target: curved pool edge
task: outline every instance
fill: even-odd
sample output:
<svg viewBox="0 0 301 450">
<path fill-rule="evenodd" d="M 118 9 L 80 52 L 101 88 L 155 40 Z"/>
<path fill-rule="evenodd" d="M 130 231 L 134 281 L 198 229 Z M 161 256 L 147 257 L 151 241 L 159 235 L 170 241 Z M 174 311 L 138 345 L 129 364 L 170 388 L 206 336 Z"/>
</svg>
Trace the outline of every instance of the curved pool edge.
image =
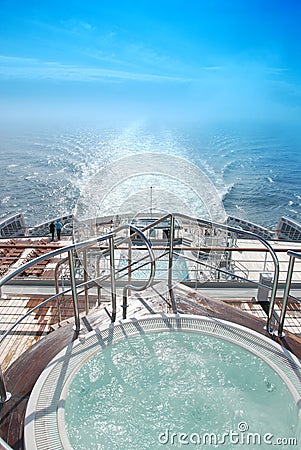
<svg viewBox="0 0 301 450">
<path fill-rule="evenodd" d="M 64 425 L 64 404 L 68 386 L 72 380 L 74 375 L 85 362 L 89 358 L 101 349 L 131 336 L 162 331 L 176 331 L 195 332 L 207 334 L 227 340 L 248 350 L 263 360 L 275 370 L 285 383 L 290 391 L 300 414 L 301 404 L 301 364 L 296 356 L 269 338 L 242 326 L 224 320 L 192 315 L 156 314 L 143 317 L 138 319 L 134 318 L 120 321 L 94 330 L 74 341 L 59 353 L 47 366 L 38 379 L 33 389 L 29 399 L 26 412 L 24 432 L 25 448 L 29 450 L 45 450 L 51 448 L 52 450 L 71 449 Z"/>
</svg>

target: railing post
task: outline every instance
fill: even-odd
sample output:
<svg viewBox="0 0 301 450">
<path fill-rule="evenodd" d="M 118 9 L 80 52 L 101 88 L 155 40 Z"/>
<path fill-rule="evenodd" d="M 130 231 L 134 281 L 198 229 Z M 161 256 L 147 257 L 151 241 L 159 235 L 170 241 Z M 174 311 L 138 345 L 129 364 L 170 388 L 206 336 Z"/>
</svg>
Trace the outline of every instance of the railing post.
<svg viewBox="0 0 301 450">
<path fill-rule="evenodd" d="M 123 301 L 122 305 L 123 311 L 123 319 L 126 319 L 127 315 L 127 307 L 128 293 L 131 289 L 137 292 L 137 291 L 141 291 L 148 288 L 148 287 L 152 285 L 154 279 L 155 273 L 155 256 L 152 249 L 150 241 L 146 238 L 146 237 L 139 229 L 132 226 L 130 226 L 130 230 L 132 230 L 145 242 L 147 249 L 149 253 L 151 266 L 150 270 L 150 274 L 149 278 L 147 282 L 144 286 L 136 286 L 129 284 L 125 285 L 123 289 Z"/>
<path fill-rule="evenodd" d="M 89 307 L 88 288 L 86 284 L 86 283 L 88 280 L 88 274 L 87 255 L 87 251 L 85 248 L 83 251 L 83 258 L 84 276 L 84 281 L 85 285 L 84 289 L 85 295 L 85 311 L 87 315 L 89 312 Z"/>
<path fill-rule="evenodd" d="M 130 233 L 128 241 L 128 280 L 127 285 L 123 290 L 123 301 L 122 305 L 123 313 L 123 319 L 127 319 L 127 301 L 128 295 L 131 295 L 130 287 L 127 286 L 131 286 L 132 276 L 132 266 L 131 268 L 132 260 L 132 247 L 131 230 L 131 226 L 129 229 Z"/>
<path fill-rule="evenodd" d="M 271 297 L 270 302 L 267 321 L 266 329 L 268 333 L 272 334 L 273 330 L 271 324 L 275 306 L 276 296 L 278 286 L 279 274 L 279 262 L 277 257 L 275 253 L 274 254 L 272 249 L 271 254 L 272 258 L 273 256 L 274 264 L 274 277 L 272 287 Z"/>
<path fill-rule="evenodd" d="M 0 404 L 4 403 L 10 399 L 11 397 L 11 393 L 7 392 L 5 382 L 1 368 L 0 366 Z"/>
<path fill-rule="evenodd" d="M 128 289 L 126 285 L 123 290 L 123 301 L 122 305 L 123 311 L 123 319 L 126 319 L 127 317 L 127 303 Z"/>
<path fill-rule="evenodd" d="M 59 280 L 59 274 L 61 266 L 68 261 L 68 257 L 62 259 L 56 264 L 54 273 L 55 281 L 56 294 L 59 294 L 60 289 Z M 58 325 L 60 325 L 62 318 L 61 303 L 64 302 L 64 294 L 61 294 L 63 295 L 57 297 L 57 301 L 58 319 Z M 61 273 L 61 288 L 63 292 L 64 290 L 64 279 Z"/>
<path fill-rule="evenodd" d="M 58 263 L 55 268 L 55 272 L 54 274 L 55 278 L 55 282 L 56 294 L 59 294 L 59 284 L 58 273 L 60 265 Z M 58 324 L 60 324 L 62 320 L 61 310 L 60 305 L 60 297 L 57 297 L 57 301 L 58 319 Z"/>
<path fill-rule="evenodd" d="M 171 298 L 172 283 L 172 279 L 173 261 L 173 257 L 174 237 L 174 217 L 172 214 L 170 217 L 170 231 L 169 248 L 168 267 L 168 288 L 170 296 Z"/>
<path fill-rule="evenodd" d="M 115 267 L 114 246 L 114 241 L 113 237 L 110 237 L 109 241 L 110 261 L 110 270 L 111 288 L 112 308 L 112 314 L 111 321 L 115 323 L 116 317 L 116 280 Z"/>
<path fill-rule="evenodd" d="M 132 266 L 131 268 L 132 260 L 132 245 L 131 232 L 130 233 L 130 234 L 128 242 L 128 284 L 130 285 L 132 281 Z M 128 290 L 129 295 L 130 294 L 130 290 Z M 129 230 L 131 231 L 131 228 Z"/>
<path fill-rule="evenodd" d="M 263 272 L 266 272 L 267 261 L 268 253 L 267 251 L 265 254 L 265 257 L 263 265 Z"/>
<path fill-rule="evenodd" d="M 73 251 L 72 249 L 68 251 L 69 266 L 70 272 L 71 289 L 72 293 L 73 305 L 75 321 L 75 326 L 74 328 L 76 332 L 80 332 L 80 321 L 79 312 L 78 301 L 76 283 L 75 275 L 74 258 Z"/>
<path fill-rule="evenodd" d="M 278 334 L 279 338 L 284 336 L 283 331 L 285 316 L 286 316 L 287 302 L 290 290 L 293 271 L 295 259 L 294 255 L 290 255 L 290 259 L 289 262 L 287 275 L 283 300 L 281 312 L 279 321 Z"/>
<path fill-rule="evenodd" d="M 100 273 L 100 266 L 101 256 L 103 255 L 98 255 L 96 259 L 96 274 L 98 282 L 97 283 L 97 306 L 100 306 L 101 302 L 102 291 L 102 287 L 99 283 Z"/>
<path fill-rule="evenodd" d="M 97 306 L 100 306 L 101 300 L 101 287 L 98 281 L 97 284 Z M 97 266 L 96 271 L 97 279 L 99 279 L 100 275 L 100 261 L 98 257 L 97 259 Z"/>
</svg>

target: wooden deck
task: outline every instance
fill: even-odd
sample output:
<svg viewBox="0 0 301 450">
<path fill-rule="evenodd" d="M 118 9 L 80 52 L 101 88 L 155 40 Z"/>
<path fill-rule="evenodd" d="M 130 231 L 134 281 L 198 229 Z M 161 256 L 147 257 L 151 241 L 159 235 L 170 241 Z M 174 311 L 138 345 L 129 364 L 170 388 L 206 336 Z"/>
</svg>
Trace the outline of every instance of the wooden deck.
<svg viewBox="0 0 301 450">
<path fill-rule="evenodd" d="M 259 281 L 258 275 L 260 272 L 273 274 L 274 270 L 274 265 L 271 257 L 268 253 L 263 245 L 259 246 L 257 241 L 246 239 L 237 239 L 238 248 L 232 252 L 232 256 L 233 264 L 237 272 L 241 271 L 241 275 L 247 273 L 250 280 L 257 282 Z M 279 263 L 279 283 L 285 283 L 286 279 L 289 257 L 287 254 L 288 249 L 301 253 L 301 242 L 274 241 L 268 241 L 276 253 Z M 295 268 L 293 278 L 294 283 L 301 282 L 301 262 L 296 260 Z"/>
<path fill-rule="evenodd" d="M 32 314 L 15 327 L 11 334 L 7 336 L 0 346 L 0 365 L 3 372 L 23 353 L 33 345 L 47 335 L 57 327 L 58 319 L 58 306 L 57 301 L 52 301 L 41 307 L 36 309 L 34 316 Z M 31 294 L 27 296 L 21 295 L 16 295 L 8 297 L 4 296 L 0 299 L 0 337 L 22 316 L 45 300 L 46 296 Z M 60 300 L 61 320 L 63 323 L 68 319 L 73 317 L 73 306 L 71 297 L 65 297 L 64 301 Z M 83 313 L 85 310 L 85 300 L 83 296 L 79 296 L 79 310 Z M 96 297 L 89 296 L 89 308 L 96 306 Z"/>
<path fill-rule="evenodd" d="M 63 326 L 57 327 L 58 313 L 58 305 L 56 301 L 36 310 L 33 321 L 32 315 L 15 328 L 12 334 L 8 336 L 0 347 L 0 364 L 5 376 L 8 391 L 12 393 L 12 399 L 0 407 L 0 434 L 14 449 L 23 450 L 23 428 L 26 406 L 32 388 L 40 374 L 51 359 L 62 349 L 77 337 L 72 327 L 73 308 L 71 298 L 65 298 L 61 309 Z M 180 284 L 174 290 L 171 304 L 166 295 L 166 288 L 161 292 L 152 287 L 141 294 L 133 295 L 129 300 L 128 317 L 139 317 L 146 314 L 161 313 L 197 314 L 231 321 L 250 328 L 265 335 L 266 314 L 264 310 L 268 304 L 262 305 L 251 298 L 216 299 Z M 21 242 L 10 240 L 1 243 L 0 254 L 0 277 L 8 273 L 23 263 L 61 246 L 68 244 L 67 240 L 53 243 L 39 239 Z M 3 295 L 0 299 L 0 332 L 1 336 L 21 316 L 43 301 L 46 297 L 40 294 L 18 294 Z M 290 299 L 285 325 L 286 335 L 284 339 L 272 338 L 301 358 L 301 304 Z M 110 310 L 110 304 L 105 301 L 86 316 L 84 298 L 79 296 L 79 306 L 81 313 L 82 333 L 86 333 L 100 325 L 109 325 L 111 321 L 107 310 Z M 252 251 L 241 254 L 237 253 L 238 263 L 248 270 L 250 274 L 254 273 L 254 280 L 258 281 L 258 263 L 263 271 L 272 271 L 271 263 L 265 260 L 265 252 L 254 258 L 256 248 Z M 22 273 L 21 279 L 31 280 L 53 279 L 54 268 L 57 261 L 53 259 Z M 288 260 L 285 243 L 278 244 L 281 266 L 282 280 L 283 282 Z M 281 297 L 276 302 L 275 313 L 280 315 Z M 96 307 L 96 297 L 89 296 L 90 307 Z M 297 281 L 301 281 L 301 270 L 297 275 Z M 119 308 L 117 320 L 121 319 L 121 308 Z M 251 247 L 256 244 L 252 241 L 246 244 Z M 299 250 L 293 245 L 293 250 Z"/>
<path fill-rule="evenodd" d="M 245 299 L 234 299 L 232 300 L 222 300 L 225 302 L 237 308 L 254 316 L 263 320 L 266 320 L 269 304 L 267 301 L 265 305 L 258 303 L 258 301 L 254 299 L 247 300 Z M 287 310 L 285 320 L 284 329 L 300 337 L 301 337 L 301 303 L 293 299 L 289 299 L 287 305 Z M 279 318 L 281 313 L 282 303 L 283 298 L 276 298 L 274 315 Z"/>
<path fill-rule="evenodd" d="M 2 344 L 0 344 L 0 365 L 3 372 L 26 350 L 34 344 L 47 335 L 55 328 L 58 321 L 58 306 L 57 301 L 52 301 L 41 307 L 36 310 L 34 316 L 30 315 L 7 336 Z M 0 337 L 16 322 L 18 318 L 25 314 L 46 299 L 46 296 L 34 294 L 26 295 L 3 296 L 0 300 Z M 267 316 L 262 306 L 254 299 L 237 299 L 215 300 L 218 302 L 223 302 L 239 310 L 249 314 L 265 322 Z M 293 300 L 288 301 L 287 313 L 285 323 L 285 331 L 288 331 L 298 336 L 301 336 L 301 307 L 300 303 Z M 61 308 L 61 318 L 62 322 L 73 318 L 73 308 L 72 299 L 69 297 L 60 302 Z M 79 309 L 82 315 L 84 315 L 85 307 L 85 300 L 83 296 L 79 296 Z M 280 315 L 282 303 L 282 299 L 277 299 L 274 313 Z M 96 306 L 96 297 L 89 295 L 89 307 L 90 309 Z M 132 311 L 133 305 L 132 302 L 129 307 L 129 311 Z M 103 301 L 103 307 L 110 305 Z M 141 302 L 140 309 L 144 305 L 141 297 Z M 132 312 L 137 311 L 137 304 Z M 198 295 L 202 295 L 200 290 Z"/>
<path fill-rule="evenodd" d="M 12 272 L 24 264 L 40 256 L 58 248 L 63 247 L 69 243 L 69 241 L 65 240 L 54 242 L 49 242 L 49 239 L 29 238 L 31 239 L 17 239 L 1 240 L 0 247 L 0 276 L 2 277 Z M 28 278 L 32 277 L 36 278 L 53 279 L 54 269 L 57 262 L 61 259 L 57 258 L 53 258 L 49 260 L 45 260 L 34 266 L 20 273 L 19 278 Z"/>
<path fill-rule="evenodd" d="M 2 438 L 8 442 L 13 449 L 23 450 L 23 429 L 26 405 L 33 386 L 38 377 L 51 359 L 63 348 L 78 337 L 72 327 L 72 323 L 65 322 L 64 326 L 58 328 L 54 331 L 46 335 L 24 353 L 9 366 L 5 373 L 5 377 L 8 391 L 12 393 L 12 398 L 6 403 L 2 405 L 0 412 L 0 428 Z M 166 292 L 160 292 L 150 288 L 142 294 L 137 293 L 129 299 L 128 317 L 140 317 L 146 314 L 174 312 L 185 314 L 198 314 L 228 320 L 250 328 L 266 336 L 264 328 L 265 322 L 261 317 L 257 317 L 228 303 L 213 299 L 185 286 L 179 285 L 173 291 L 173 302 L 169 302 L 166 297 Z M 83 316 L 81 322 L 83 327 L 80 333 L 86 333 L 100 325 L 109 325 L 110 319 L 105 307 L 109 304 L 104 304 L 90 312 L 88 316 Z M 301 359 L 301 339 L 288 331 L 284 340 L 273 338 L 278 342 L 296 354 Z M 121 318 L 120 307 L 117 319 Z M 45 330 L 49 325 L 44 320 Z"/>
</svg>

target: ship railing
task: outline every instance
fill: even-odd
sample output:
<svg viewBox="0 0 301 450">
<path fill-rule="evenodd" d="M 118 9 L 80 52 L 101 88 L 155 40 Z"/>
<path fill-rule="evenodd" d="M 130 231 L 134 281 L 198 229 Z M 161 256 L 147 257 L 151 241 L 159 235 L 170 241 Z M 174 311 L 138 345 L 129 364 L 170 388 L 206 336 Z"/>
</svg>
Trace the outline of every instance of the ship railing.
<svg viewBox="0 0 301 450">
<path fill-rule="evenodd" d="M 101 284 L 109 279 L 112 309 L 111 318 L 112 323 L 116 318 L 116 282 L 120 277 L 124 276 L 124 271 L 129 270 L 128 267 L 115 270 L 115 252 L 116 243 L 114 240 L 116 237 L 116 231 L 106 235 L 91 239 L 78 243 L 69 245 L 40 256 L 24 264 L 7 275 L 0 280 L 0 293 L 3 286 L 23 271 L 39 263 L 45 259 L 49 259 L 58 255 L 67 254 L 67 258 L 64 258 L 60 263 L 68 262 L 70 274 L 70 287 L 60 292 L 58 284 L 56 279 L 56 293 L 38 304 L 17 319 L 0 337 L 1 346 L 6 337 L 12 334 L 16 327 L 32 314 L 43 307 L 48 303 L 55 301 L 59 301 L 60 297 L 71 294 L 73 306 L 74 326 L 74 330 L 78 334 L 81 328 L 80 321 L 80 315 L 78 301 L 78 295 L 97 284 Z M 80 252 L 84 253 L 90 248 L 97 247 L 100 243 L 108 240 L 109 243 L 103 251 L 103 254 L 108 254 L 110 269 L 108 275 L 98 278 L 87 280 L 77 284 L 75 269 L 76 265 L 76 255 Z M 132 240 L 133 235 L 137 235 L 144 243 L 149 255 L 150 260 L 137 267 L 134 267 L 137 261 L 131 263 L 131 270 L 138 270 L 145 265 L 151 265 L 150 275 L 148 280 L 138 286 L 128 283 L 124 289 L 124 304 L 126 308 L 126 298 L 128 290 L 131 289 L 139 291 L 145 289 L 151 285 L 155 274 L 155 258 L 149 241 L 140 230 L 132 226 L 121 226 L 118 230 L 130 229 L 132 236 L 122 239 L 121 243 Z M 5 380 L 0 366 L 0 404 L 10 399 L 11 394 L 6 389 Z M 144 256 L 141 261 L 148 258 Z M 85 266 L 85 256 L 83 262 Z"/>
<path fill-rule="evenodd" d="M 233 265 L 233 270 L 239 273 L 241 273 L 243 274 L 243 278 L 248 279 L 250 274 L 250 270 L 242 263 L 239 261 L 235 261 Z"/>
<path fill-rule="evenodd" d="M 231 234 L 231 243 L 233 240 L 233 235 L 241 235 L 258 239 L 265 243 L 266 248 L 271 254 L 269 244 L 260 236 L 257 237 L 254 233 L 219 224 L 204 220 L 178 214 L 168 215 L 153 222 L 142 230 L 146 231 L 156 227 L 157 224 L 170 220 L 170 228 L 174 229 L 175 217 L 191 221 L 209 229 L 216 228 L 221 229 Z M 260 282 L 248 279 L 248 274 L 235 270 L 235 265 L 240 264 L 235 260 L 229 257 L 226 265 L 226 269 L 219 266 L 196 260 L 196 265 L 202 266 L 202 270 L 215 274 L 215 280 L 219 282 L 222 278 L 243 281 L 247 280 L 255 285 L 260 286 Z M 181 258 L 183 255 L 177 251 L 179 249 L 174 246 L 174 233 L 169 232 L 170 240 L 173 236 L 173 241 L 169 243 L 169 247 L 167 252 L 169 261 L 168 264 L 168 285 L 171 286 L 172 272 L 173 267 L 172 260 L 174 254 Z M 59 248 L 58 250 L 51 252 L 45 256 L 44 255 L 23 266 L 12 274 L 7 277 L 11 278 L 22 271 L 27 267 L 30 267 L 42 260 L 47 259 L 54 255 L 62 253 Z M 274 252 L 271 253 L 275 264 L 274 273 L 273 287 L 270 305 L 270 310 L 273 314 L 272 308 L 275 297 L 275 286 L 277 279 L 277 268 L 279 276 L 279 270 L 277 258 Z M 241 251 L 236 242 L 235 248 L 210 248 L 211 253 L 215 253 L 215 257 L 219 253 L 228 254 L 234 251 L 240 252 Z M 59 288 L 57 270 L 62 263 L 70 259 L 69 257 L 59 262 L 56 268 L 56 293 L 59 294 Z M 84 288 L 86 303 L 86 313 L 88 313 L 88 294 L 87 296 L 88 284 L 85 278 Z M 59 324 L 61 320 L 60 315 L 60 299 L 65 293 L 61 293 L 58 297 Z M 132 270 L 130 263 L 128 266 L 128 272 L 129 284 Z M 100 303 L 99 299 L 101 286 L 98 283 L 98 304 Z M 88 271 L 84 270 L 84 278 Z M 7 276 L 2 280 L 6 283 Z M 100 274 L 98 271 L 97 278 L 100 278 Z M 270 320 L 268 324 L 268 329 L 270 329 Z M 223 263 L 220 257 L 219 264 Z M 185 259 L 190 259 L 186 254 Z M 116 231 L 122 229 L 120 226 Z M 272 316 L 269 313 L 269 320 Z M 264 264 L 266 267 L 266 257 Z M 258 249 L 249 249 L 253 251 Z M 199 249 L 202 247 L 194 247 Z M 179 226 L 176 227 L 179 231 Z"/>
<path fill-rule="evenodd" d="M 271 335 L 274 331 L 272 323 L 274 316 L 275 305 L 279 276 L 279 262 L 275 251 L 267 240 L 261 236 L 249 231 L 204 219 L 201 219 L 180 213 L 168 214 L 154 221 L 150 224 L 142 229 L 143 233 L 148 233 L 146 232 L 157 226 L 162 222 L 169 221 L 170 226 L 169 233 L 168 260 L 168 288 L 171 294 L 173 275 L 173 255 L 176 254 L 175 247 L 175 222 L 185 221 L 204 228 L 208 231 L 213 233 L 218 232 L 224 232 L 224 236 L 227 238 L 231 235 L 231 241 L 236 246 L 232 248 L 227 247 L 229 244 L 228 240 L 224 243 L 224 247 L 215 247 L 212 245 L 209 249 L 212 253 L 214 258 L 219 253 L 229 254 L 233 251 L 240 251 L 236 241 L 233 242 L 233 236 L 240 236 L 258 241 L 264 246 L 266 251 L 270 256 L 272 264 L 271 270 L 273 277 L 272 276 L 271 294 L 269 304 L 269 308 L 267 316 L 266 329 Z M 220 274 L 225 274 L 238 280 L 245 280 L 244 276 L 240 276 L 232 270 L 225 270 L 215 264 L 214 265 L 195 260 L 200 265 L 204 267 L 210 267 L 217 275 L 218 282 Z M 267 287 L 259 282 L 248 281 L 257 285 Z M 229 261 L 234 262 L 230 254 Z M 254 248 L 249 250 L 259 251 Z"/>
<path fill-rule="evenodd" d="M 271 332 L 271 321 L 273 316 L 279 273 L 279 263 L 276 253 L 265 239 L 251 232 L 206 220 L 192 217 L 184 214 L 175 213 L 161 217 L 142 229 L 131 226 L 132 236 L 119 240 L 118 245 L 126 244 L 129 257 L 126 266 L 119 269 L 115 268 L 116 233 L 129 226 L 122 225 L 110 233 L 100 237 L 56 249 L 33 260 L 28 262 L 0 280 L 0 288 L 24 270 L 46 259 L 67 253 L 64 263 L 68 262 L 70 273 L 70 287 L 60 292 L 59 285 L 56 283 L 56 293 L 37 305 L 16 321 L 0 338 L 0 344 L 24 319 L 50 301 L 56 301 L 63 296 L 70 295 L 73 302 L 74 328 L 77 334 L 80 330 L 80 316 L 78 304 L 78 295 L 95 286 L 99 289 L 107 280 L 110 285 L 111 303 L 112 307 L 111 320 L 116 320 L 116 282 L 128 278 L 123 290 L 123 318 L 126 318 L 127 304 L 127 297 L 130 290 L 141 290 L 151 286 L 155 279 L 156 260 L 167 259 L 167 286 L 171 302 L 174 277 L 174 265 L 175 259 L 184 258 L 193 260 L 193 262 L 209 271 L 217 273 L 217 280 L 221 275 L 233 277 L 240 281 L 246 281 L 245 276 L 241 276 L 235 272 L 231 266 L 231 251 L 241 251 L 237 245 L 232 248 L 228 246 L 228 237 L 232 234 L 231 243 L 234 236 L 243 236 L 260 241 L 270 255 L 273 263 L 273 280 L 271 288 L 271 296 L 267 324 L 267 330 Z M 84 278 L 83 282 L 79 283 L 76 274 L 76 264 L 78 251 L 84 253 L 95 245 L 98 249 L 103 241 L 109 241 L 109 244 L 102 249 L 102 255 L 109 258 L 109 272 L 102 276 L 97 268 L 96 277 L 88 280 Z M 206 244 L 211 243 L 209 250 L 214 257 L 209 261 L 192 258 L 188 254 L 183 255 L 183 249 L 191 252 L 193 245 L 186 245 L 189 240 L 183 239 L 185 246 L 178 246 L 177 241 L 180 231 L 179 222 L 193 223 L 192 236 L 195 231 L 195 226 L 211 231 L 213 236 L 203 238 Z M 150 231 L 163 222 L 169 222 L 169 229 L 166 247 L 157 247 L 161 252 L 160 256 L 155 257 L 154 251 L 156 247 L 152 245 L 153 236 Z M 140 246 L 135 245 L 135 249 L 147 250 L 149 254 L 136 261 L 132 261 L 131 254 L 132 239 L 136 236 L 144 243 Z M 149 277 L 140 287 L 132 283 L 132 274 L 144 267 L 148 267 Z M 6 390 L 3 374 L 0 367 L 0 401 L 3 402 L 9 399 L 9 394 Z M 222 234 L 223 246 L 214 246 L 215 239 L 214 230 L 219 230 Z M 86 257 L 84 256 L 81 262 L 85 273 Z M 259 287 L 260 283 L 250 280 Z M 196 249 L 201 249 L 200 245 L 195 245 Z M 226 262 L 225 268 L 220 264 Z M 149 232 L 150 238 L 145 237 Z"/>
<path fill-rule="evenodd" d="M 94 245 L 99 242 L 109 239 L 111 243 L 115 234 L 111 234 L 105 236 L 80 243 L 67 246 L 68 247 L 59 248 L 47 254 L 42 255 L 24 264 L 5 276 L 0 281 L 0 294 L 3 286 L 23 271 L 46 259 L 60 255 L 67 252 L 69 260 L 70 267 L 71 289 L 68 291 L 72 292 L 74 312 L 75 322 L 75 329 L 79 330 L 80 328 L 77 293 L 75 284 L 74 263 L 74 252 L 87 246 Z M 3 333 L 0 339 L 0 344 L 2 344 L 5 338 L 13 332 L 15 328 L 31 314 L 39 308 L 43 307 L 47 303 L 57 298 L 57 294 L 45 300 L 44 302 L 40 303 L 33 308 L 14 322 L 15 323 Z M 12 396 L 6 389 L 3 373 L 0 367 L 0 403 L 6 402 Z"/>
<path fill-rule="evenodd" d="M 301 303 L 301 299 L 297 297 L 290 294 L 295 263 L 295 260 L 301 260 L 301 254 L 293 251 L 288 251 L 287 254 L 289 257 L 289 261 L 285 286 L 283 297 L 282 309 L 280 315 L 278 331 L 278 337 L 284 337 L 283 329 L 286 316 L 287 309 L 288 303 L 288 299 L 291 298 L 300 303 Z"/>
</svg>

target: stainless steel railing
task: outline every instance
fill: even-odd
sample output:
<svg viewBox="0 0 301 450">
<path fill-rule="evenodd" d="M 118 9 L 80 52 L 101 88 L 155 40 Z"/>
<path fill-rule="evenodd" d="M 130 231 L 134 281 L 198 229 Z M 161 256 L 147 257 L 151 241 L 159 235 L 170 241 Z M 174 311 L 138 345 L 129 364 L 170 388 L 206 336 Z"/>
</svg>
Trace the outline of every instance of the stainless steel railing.
<svg viewBox="0 0 301 450">
<path fill-rule="evenodd" d="M 13 450 L 12 447 L 10 447 L 0 436 L 0 449 L 3 450 Z"/>
<path fill-rule="evenodd" d="M 123 301 L 122 305 L 123 311 L 123 319 L 126 319 L 127 301 L 127 295 L 129 290 L 142 291 L 148 288 L 153 282 L 155 274 L 155 257 L 153 252 L 151 243 L 143 233 L 142 231 L 132 225 L 121 225 L 115 229 L 115 233 L 128 228 L 131 233 L 129 237 L 124 238 L 118 243 L 121 245 L 127 242 L 128 244 L 128 250 L 130 253 L 132 239 L 135 235 L 140 237 L 145 244 L 149 255 L 151 268 L 149 277 L 147 281 L 141 286 L 134 285 L 130 283 L 132 270 L 131 258 L 129 258 L 128 265 L 128 277 L 129 283 L 124 286 L 123 291 Z M 116 278 L 112 279 L 112 274 L 116 274 L 114 251 L 114 247 L 110 246 L 110 261 L 112 269 L 111 272 L 111 277 L 112 305 L 112 314 L 111 319 L 114 323 L 116 319 L 117 308 L 116 301 Z M 145 257 L 141 259 L 138 261 L 142 261 Z"/>
<path fill-rule="evenodd" d="M 0 280 L 0 292 L 3 285 L 22 272 L 46 259 L 50 259 L 56 256 L 67 253 L 68 257 L 60 261 L 57 267 L 59 267 L 61 262 L 68 261 L 70 273 L 70 288 L 66 289 L 62 292 L 59 292 L 57 270 L 55 270 L 55 283 L 56 293 L 37 305 L 25 314 L 18 318 L 14 323 L 0 338 L 0 345 L 8 335 L 26 318 L 35 311 L 53 300 L 58 300 L 61 295 L 71 294 L 72 298 L 74 321 L 75 321 L 74 330 L 78 333 L 80 330 L 80 316 L 78 302 L 78 289 L 83 288 L 86 294 L 89 287 L 110 278 L 110 288 L 111 294 L 112 314 L 111 319 L 113 323 L 116 319 L 116 274 L 121 271 L 116 271 L 115 266 L 115 256 L 114 252 L 115 248 L 114 239 L 117 233 L 113 232 L 106 235 L 79 243 L 60 248 L 46 254 L 40 256 L 24 264 L 12 272 L 8 274 Z M 76 284 L 75 267 L 75 253 L 82 251 L 85 255 L 86 250 L 104 241 L 109 241 L 109 248 L 102 253 L 109 253 L 110 261 L 110 275 L 90 280 L 84 279 L 84 283 Z M 132 226 L 120 226 L 118 231 L 128 228 L 142 239 L 149 253 L 151 268 L 151 274 L 144 286 L 127 285 L 127 289 L 140 290 L 145 289 L 151 285 L 153 281 L 155 273 L 155 258 L 149 241 L 141 231 Z M 7 392 L 2 371 L 0 366 L 0 403 L 6 402 L 12 395 Z M 60 311 L 58 307 L 59 322 L 61 319 Z M 132 238 L 126 238 L 121 241 L 124 242 Z"/>
<path fill-rule="evenodd" d="M 74 252 L 79 250 L 106 240 L 113 241 L 114 233 L 113 233 L 90 240 L 60 248 L 46 254 L 40 256 L 31 261 L 29 261 L 5 276 L 0 281 L 0 293 L 3 285 L 23 271 L 46 259 L 48 259 L 67 252 L 69 258 L 71 282 L 71 289 L 67 290 L 72 294 L 74 312 L 75 322 L 75 330 L 79 331 L 80 327 L 80 323 L 78 306 L 77 291 L 75 280 L 74 265 Z M 52 296 L 40 304 L 33 308 L 15 322 L 0 338 L 0 345 L 6 337 L 13 331 L 16 326 L 20 323 L 34 311 L 45 303 L 58 297 L 61 294 L 57 294 Z M 7 391 L 2 371 L 0 367 L 0 403 L 4 403 L 12 396 Z"/>
<path fill-rule="evenodd" d="M 114 240 L 116 232 L 129 226 L 122 225 L 113 232 L 103 236 L 55 250 L 39 257 L 23 265 L 0 280 L 0 289 L 6 283 L 24 270 L 46 259 L 66 253 L 70 269 L 70 289 L 63 290 L 64 295 L 68 293 L 72 296 L 76 331 L 80 330 L 80 318 L 78 306 L 78 292 L 79 288 L 87 289 L 92 285 L 109 279 L 111 287 L 112 321 L 116 320 L 116 274 L 122 270 L 116 270 L 115 263 L 115 247 Z M 182 214 L 176 213 L 166 215 L 156 220 L 141 230 L 131 225 L 130 229 L 144 241 L 150 261 L 145 263 L 151 265 L 150 274 L 143 286 L 137 286 L 132 283 L 131 276 L 134 270 L 131 258 L 131 238 L 125 238 L 118 243 L 128 242 L 129 259 L 126 269 L 128 273 L 128 282 L 123 289 L 123 318 L 126 317 L 128 291 L 133 290 L 137 291 L 145 289 L 153 283 L 155 278 L 156 262 L 162 255 L 156 258 L 150 240 L 144 235 L 147 231 L 152 229 L 161 223 L 168 221 L 169 225 L 168 247 L 162 256 L 168 256 L 168 265 L 167 284 L 170 297 L 172 296 L 174 256 L 188 257 L 177 253 L 175 242 L 175 231 L 177 220 L 188 221 L 198 226 L 213 228 L 237 235 L 251 238 L 260 241 L 271 256 L 274 267 L 269 310 L 266 327 L 268 331 L 272 333 L 271 321 L 274 313 L 276 292 L 279 276 L 279 264 L 277 256 L 270 244 L 262 237 L 251 232 L 202 219 L 197 218 Z M 110 262 L 110 274 L 100 278 L 98 272 L 95 279 L 85 280 L 82 284 L 76 284 L 75 269 L 75 252 L 84 251 L 90 247 L 106 240 L 109 240 L 109 248 L 104 249 L 102 254 L 108 254 Z M 13 326 L 1 337 L 0 342 L 27 316 L 48 301 L 57 299 L 63 293 L 58 291 L 58 285 L 56 281 L 56 294 L 48 298 L 43 302 L 33 308 L 24 316 L 17 320 Z M 0 402 L 6 402 L 10 396 L 6 389 L 4 378 L 0 367 Z M 278 330 L 282 331 L 285 314 L 286 302 L 285 300 Z M 293 261 L 289 269 L 288 275 L 293 273 Z M 212 267 L 212 269 L 227 273 L 227 270 Z M 288 253 L 294 258 L 301 256 Z M 285 295 L 289 296 L 289 286 Z M 290 277 L 286 285 L 290 286 Z M 146 260 L 145 256 L 138 261 Z M 197 259 L 196 263 L 204 264 Z M 240 275 L 237 279 L 244 279 Z"/>
<path fill-rule="evenodd" d="M 266 326 L 267 331 L 271 334 L 273 333 L 272 322 L 275 307 L 275 303 L 279 276 L 279 262 L 276 253 L 270 244 L 262 237 L 252 232 L 207 220 L 194 217 L 179 213 L 175 213 L 171 214 L 168 214 L 142 229 L 144 233 L 148 230 L 160 224 L 161 222 L 169 220 L 170 222 L 169 254 L 168 275 L 168 286 L 171 293 L 172 279 L 172 269 L 173 263 L 172 263 L 174 251 L 173 252 L 174 244 L 175 223 L 176 219 L 183 219 L 187 221 L 190 221 L 196 224 L 225 231 L 226 233 L 230 232 L 253 239 L 260 241 L 266 248 L 272 259 L 274 267 L 273 274 L 273 278 L 269 308 Z"/>
<path fill-rule="evenodd" d="M 155 263 L 155 257 L 150 242 L 138 228 L 130 226 L 130 230 L 134 231 L 137 235 L 145 241 L 150 258 L 150 262 L 151 266 L 149 278 L 143 286 L 135 286 L 130 282 L 124 286 L 123 291 L 123 302 L 122 306 L 123 310 L 123 319 L 126 319 L 127 313 L 127 299 L 128 291 L 131 290 L 138 291 L 142 291 L 148 288 L 152 284 L 154 279 L 156 266 Z M 129 273 L 129 281 L 131 278 L 131 270 Z M 130 240 L 129 251 L 131 246 L 131 238 Z M 116 317 L 116 312 L 115 315 Z"/>
<path fill-rule="evenodd" d="M 284 323 L 286 315 L 288 298 L 290 293 L 292 279 L 294 268 L 295 260 L 297 259 L 301 260 L 301 254 L 296 252 L 290 251 L 287 252 L 287 253 L 289 257 L 289 262 L 286 281 L 285 288 L 283 296 L 283 300 L 282 307 L 280 315 L 278 331 L 278 336 L 280 337 L 284 337 L 283 329 L 284 327 Z"/>
</svg>

